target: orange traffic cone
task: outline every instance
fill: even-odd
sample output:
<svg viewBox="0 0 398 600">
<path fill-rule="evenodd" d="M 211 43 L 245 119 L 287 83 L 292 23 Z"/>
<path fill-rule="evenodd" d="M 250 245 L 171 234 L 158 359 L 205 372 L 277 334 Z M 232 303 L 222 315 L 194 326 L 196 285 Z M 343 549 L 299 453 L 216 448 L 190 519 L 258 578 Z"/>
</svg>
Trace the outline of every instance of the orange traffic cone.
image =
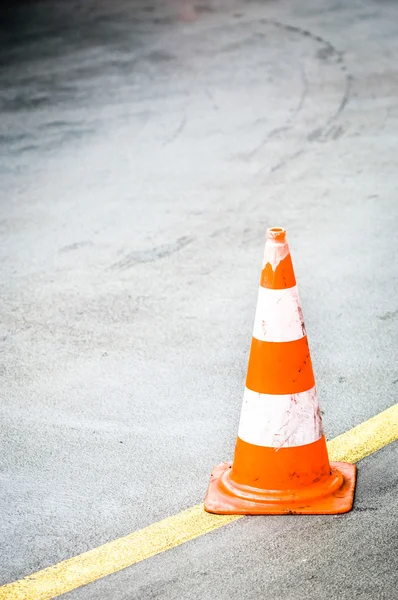
<svg viewBox="0 0 398 600">
<path fill-rule="evenodd" d="M 224 462 L 216 467 L 211 476 L 205 502 L 205 511 L 218 514 L 331 514 L 347 512 L 352 508 L 356 477 L 356 466 L 348 463 L 329 463 L 308 344 L 297 287 L 285 230 L 280 227 L 267 230 L 267 238 L 243 403 L 233 464 Z"/>
</svg>

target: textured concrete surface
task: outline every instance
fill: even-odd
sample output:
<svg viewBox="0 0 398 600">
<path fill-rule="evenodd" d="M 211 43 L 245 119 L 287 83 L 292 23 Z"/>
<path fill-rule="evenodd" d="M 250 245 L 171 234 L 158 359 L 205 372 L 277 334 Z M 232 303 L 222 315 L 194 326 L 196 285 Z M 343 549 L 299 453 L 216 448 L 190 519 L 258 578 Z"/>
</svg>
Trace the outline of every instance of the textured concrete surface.
<svg viewBox="0 0 398 600">
<path fill-rule="evenodd" d="M 397 402 L 397 384 L 397 199 L 398 106 L 397 102 L 398 4 L 389 1 L 355 0 L 349 3 L 323 0 L 216 1 L 188 2 L 89 1 L 85 2 L 30 2 L 1 7 L 0 72 L 0 222 L 1 363 L 0 412 L 2 435 L 0 502 L 0 582 L 6 583 L 156 521 L 202 500 L 213 465 L 232 456 L 240 409 L 266 226 L 286 225 L 302 300 L 326 431 L 331 438 Z M 355 527 L 375 515 L 372 511 L 348 517 L 345 552 L 352 542 L 352 575 L 355 579 L 370 544 L 357 544 Z M 374 537 L 375 577 L 383 578 L 394 549 L 389 535 Z M 231 539 L 237 525 L 193 543 L 211 557 L 214 542 L 232 561 Z M 311 529 L 292 530 L 291 520 L 272 523 L 281 544 L 296 544 L 299 530 L 312 551 Z M 140 597 L 138 588 L 122 595 L 115 575 L 101 597 Z M 318 520 L 322 533 L 340 539 L 339 520 Z M 322 563 L 325 598 L 341 597 L 325 583 L 335 559 Z M 162 556 L 138 568 L 158 581 Z M 368 465 L 391 468 L 390 450 L 367 460 Z M 175 597 L 177 586 L 153 588 L 149 597 Z M 241 569 L 247 571 L 261 559 L 255 543 Z M 248 533 L 266 531 L 269 525 L 250 520 Z M 389 509 L 380 512 L 381 531 L 389 532 Z M 360 477 L 364 495 L 373 493 L 365 470 Z M 168 555 L 182 561 L 189 550 L 181 548 Z M 73 593 L 81 599 L 92 592 L 86 588 Z"/>
</svg>

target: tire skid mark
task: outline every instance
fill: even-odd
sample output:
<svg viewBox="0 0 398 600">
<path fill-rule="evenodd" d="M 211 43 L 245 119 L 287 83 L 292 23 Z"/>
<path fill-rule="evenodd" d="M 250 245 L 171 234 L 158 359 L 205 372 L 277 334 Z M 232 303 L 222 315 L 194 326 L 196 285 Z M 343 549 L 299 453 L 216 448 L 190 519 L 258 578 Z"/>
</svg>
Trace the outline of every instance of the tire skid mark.
<svg viewBox="0 0 398 600">
<path fill-rule="evenodd" d="M 353 76 L 349 73 L 343 59 L 343 53 L 336 48 L 331 42 L 319 35 L 313 33 L 298 26 L 283 23 L 276 20 L 263 18 L 258 22 L 270 25 L 285 31 L 294 33 L 306 38 L 310 39 L 323 46 L 323 51 L 322 55 L 318 55 L 318 59 L 322 60 L 334 58 L 336 62 L 340 67 L 340 71 L 345 74 L 345 82 L 343 94 L 336 109 L 326 120 L 322 125 L 309 133 L 307 137 L 307 141 L 325 141 L 330 138 L 336 139 L 342 135 L 342 128 L 337 133 L 335 128 L 331 126 L 343 111 L 350 100 L 353 80 Z M 285 125 L 273 131 L 251 152 L 250 157 L 254 155 L 272 136 L 289 130 L 293 124 L 294 120 L 303 108 L 309 87 L 307 80 L 303 92 L 295 112 Z M 304 144 L 301 148 L 281 159 L 276 165 L 272 166 L 269 172 L 272 173 L 282 168 L 305 152 L 306 148 Z M 256 176 L 263 172 L 265 168 L 261 168 L 253 175 Z M 301 64 L 302 75 L 305 79 L 305 72 Z"/>
<path fill-rule="evenodd" d="M 165 244 L 146 250 L 140 250 L 132 251 L 127 254 L 120 260 L 111 265 L 110 269 L 118 271 L 119 270 L 126 270 L 138 264 L 155 262 L 171 255 L 177 252 L 194 241 L 194 237 L 183 236 L 172 242 Z"/>
<path fill-rule="evenodd" d="M 286 120 L 284 124 L 270 131 L 261 141 L 254 149 L 247 153 L 245 157 L 250 160 L 267 142 L 270 139 L 277 136 L 282 133 L 285 133 L 291 129 L 296 119 L 300 113 L 304 106 L 306 98 L 308 94 L 309 85 L 303 65 L 300 62 L 299 67 L 303 86 L 301 94 L 298 102 L 296 107 L 290 117 Z"/>
</svg>

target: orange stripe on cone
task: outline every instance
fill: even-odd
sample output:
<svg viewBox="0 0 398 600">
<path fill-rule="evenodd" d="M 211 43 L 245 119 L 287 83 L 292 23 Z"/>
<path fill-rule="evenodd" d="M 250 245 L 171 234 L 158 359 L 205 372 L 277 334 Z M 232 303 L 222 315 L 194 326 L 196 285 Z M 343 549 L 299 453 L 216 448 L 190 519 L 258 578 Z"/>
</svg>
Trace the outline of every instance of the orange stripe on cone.
<svg viewBox="0 0 398 600">
<path fill-rule="evenodd" d="M 294 287 L 296 284 L 296 280 L 294 275 L 292 262 L 290 254 L 279 262 L 275 270 L 269 262 L 266 263 L 262 271 L 260 283 L 262 287 L 273 289 L 282 289 Z"/>
<path fill-rule="evenodd" d="M 326 478 L 330 475 L 330 470 L 325 437 L 323 436 L 317 441 L 303 446 L 282 448 L 277 451 L 273 448 L 258 446 L 246 443 L 238 437 L 235 452 L 235 456 L 231 474 L 231 478 L 237 483 L 265 489 L 285 490 L 295 488 L 298 481 L 301 486 L 308 486 L 314 483 L 315 479 L 319 481 Z"/>
<path fill-rule="evenodd" d="M 205 501 L 205 511 L 220 514 L 335 514 L 349 511 L 352 507 L 356 480 L 356 466 L 346 463 L 329 463 L 325 437 L 323 431 L 309 349 L 298 294 L 293 289 L 296 283 L 285 230 L 281 228 L 268 229 L 260 286 L 274 290 L 286 290 L 288 302 L 283 302 L 284 292 L 260 292 L 254 333 L 263 339 L 252 339 L 239 433 L 244 439 L 238 436 L 233 463 L 221 463 L 212 473 Z M 303 336 L 297 339 L 301 326 Z M 265 341 L 265 337 L 279 341 Z"/>
<path fill-rule="evenodd" d="M 286 342 L 265 342 L 253 338 L 251 348 L 247 375 L 246 386 L 253 391 L 266 394 L 293 394 L 311 389 L 315 384 L 307 338 L 305 335 L 302 339 Z"/>
</svg>

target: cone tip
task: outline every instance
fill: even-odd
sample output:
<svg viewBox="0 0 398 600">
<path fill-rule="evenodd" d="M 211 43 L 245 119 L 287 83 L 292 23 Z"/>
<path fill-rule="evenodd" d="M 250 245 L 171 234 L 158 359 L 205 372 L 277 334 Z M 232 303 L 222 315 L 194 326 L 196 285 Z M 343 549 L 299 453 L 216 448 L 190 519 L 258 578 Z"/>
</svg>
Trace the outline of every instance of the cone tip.
<svg viewBox="0 0 398 600">
<path fill-rule="evenodd" d="M 284 242 L 286 237 L 286 229 L 281 227 L 273 227 L 268 229 L 267 228 L 266 237 L 267 239 L 282 242 Z"/>
</svg>

